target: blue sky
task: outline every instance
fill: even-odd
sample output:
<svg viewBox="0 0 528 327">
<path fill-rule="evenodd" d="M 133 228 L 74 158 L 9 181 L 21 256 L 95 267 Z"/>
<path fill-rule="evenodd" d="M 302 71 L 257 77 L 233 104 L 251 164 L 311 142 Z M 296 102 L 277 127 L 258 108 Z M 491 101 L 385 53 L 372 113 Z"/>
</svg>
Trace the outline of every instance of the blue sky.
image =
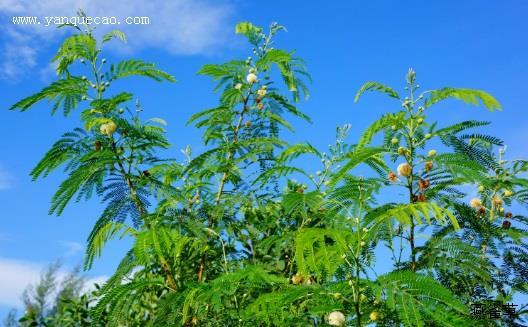
<svg viewBox="0 0 528 327">
<path fill-rule="evenodd" d="M 84 241 L 101 209 L 97 200 L 72 205 L 61 217 L 47 216 L 49 201 L 63 175 L 59 173 L 38 182 L 31 182 L 28 173 L 44 153 L 63 132 L 77 125 L 76 114 L 67 119 L 59 115 L 51 117 L 49 107 L 43 104 L 26 113 L 11 112 L 6 109 L 21 98 L 37 91 L 53 78 L 49 62 L 63 35 L 49 27 L 16 27 L 11 24 L 12 16 L 72 15 L 76 7 L 84 7 L 89 15 L 149 15 L 152 25 L 127 27 L 130 45 L 110 48 L 109 59 L 136 57 L 155 62 L 178 79 L 176 85 L 131 79 L 120 86 L 134 92 L 145 108 L 145 117 L 162 117 L 168 121 L 169 138 L 173 146 L 166 155 L 178 157 L 181 149 L 190 143 L 199 152 L 199 133 L 184 123 L 191 114 L 216 104 L 216 96 L 210 92 L 213 85 L 208 79 L 195 74 L 202 64 L 247 57 L 249 51 L 242 39 L 233 34 L 235 22 L 246 20 L 265 26 L 275 20 L 289 29 L 277 38 L 277 47 L 296 50 L 306 61 L 313 80 L 310 99 L 298 107 L 313 118 L 314 124 L 295 121 L 296 134 L 286 137 L 291 141 L 309 141 L 321 149 L 334 141 L 335 126 L 352 123 L 350 141 L 356 139 L 368 124 L 383 112 L 397 110 L 399 105 L 382 96 L 367 95 L 357 105 L 353 101 L 355 92 L 365 81 L 376 80 L 401 89 L 407 69 L 412 66 L 417 72 L 419 83 L 426 89 L 447 86 L 478 88 L 490 92 L 503 104 L 503 112 L 488 113 L 484 108 L 468 107 L 456 102 L 446 102 L 436 107 L 431 117 L 445 124 L 462 119 L 493 120 L 493 125 L 485 130 L 506 140 L 511 158 L 527 157 L 527 118 L 524 98 L 528 84 L 528 45 L 526 41 L 528 2 L 521 0 L 499 1 L 458 0 L 424 1 L 233 1 L 136 1 L 134 7 L 123 2 L 47 0 L 37 2 L 26 0 L 0 0 L 0 91 L 3 107 L 0 111 L 0 295 L 0 317 L 10 308 L 17 305 L 20 292 L 28 282 L 34 281 L 43 265 L 60 258 L 67 268 L 81 263 Z M 113 242 L 88 274 L 93 278 L 103 278 L 111 273 L 129 244 Z"/>
</svg>

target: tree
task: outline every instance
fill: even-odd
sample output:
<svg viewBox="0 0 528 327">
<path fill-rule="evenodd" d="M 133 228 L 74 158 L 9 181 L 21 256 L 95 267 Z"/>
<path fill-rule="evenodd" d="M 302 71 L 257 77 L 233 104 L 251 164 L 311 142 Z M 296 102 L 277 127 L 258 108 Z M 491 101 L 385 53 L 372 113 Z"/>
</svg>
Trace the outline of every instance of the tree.
<svg viewBox="0 0 528 327">
<path fill-rule="evenodd" d="M 126 106 L 134 99 L 130 92 L 109 93 L 114 80 L 135 75 L 162 81 L 175 81 L 172 76 L 141 60 L 126 60 L 110 65 L 102 56 L 102 45 L 114 38 L 127 40 L 121 32 L 107 33 L 99 44 L 87 27 L 66 39 L 55 57 L 59 79 L 41 91 L 13 105 L 12 110 L 27 110 L 44 98 L 53 101 L 53 112 L 62 109 L 66 115 L 80 107 L 83 127 L 63 135 L 30 174 L 36 179 L 64 166 L 68 175 L 53 198 L 50 213 L 61 214 L 70 201 L 100 196 L 107 206 L 89 234 L 84 269 L 89 269 L 110 239 L 128 236 L 135 241 L 109 280 L 93 295 L 98 298 L 94 307 L 87 306 L 90 325 L 127 326 L 243 326 L 252 325 L 283 326 L 329 325 L 429 326 L 522 325 L 526 315 L 524 306 L 510 320 L 479 321 L 470 316 L 471 303 L 493 299 L 505 305 L 516 294 L 526 292 L 526 218 L 521 214 L 512 215 L 504 208 L 514 201 L 527 205 L 528 183 L 522 176 L 528 166 L 524 160 L 509 162 L 494 156 L 495 148 L 504 144 L 498 138 L 466 130 L 483 126 L 486 122 L 468 121 L 441 128 L 425 119 L 433 104 L 452 98 L 493 110 L 501 108 L 499 102 L 484 90 L 446 88 L 418 93 L 415 71 L 409 70 L 406 77 L 408 96 L 403 98 L 393 89 L 374 81 L 363 84 L 356 96 L 356 101 L 367 91 L 381 92 L 401 102 L 398 111 L 386 113 L 367 128 L 357 143 L 347 144 L 348 125 L 337 128 L 336 141 L 327 154 L 308 144 L 290 144 L 280 137 L 284 130 L 294 131 L 289 117 L 311 120 L 296 107 L 302 95 L 307 96 L 310 78 L 301 59 L 293 52 L 275 48 L 274 36 L 285 28 L 273 22 L 268 31 L 245 21 L 236 25 L 236 32 L 246 37 L 253 52 L 247 59 L 206 65 L 198 72 L 217 81 L 218 106 L 194 114 L 188 122 L 203 130 L 204 152 L 195 156 L 189 146 L 183 151 L 185 160 L 162 159 L 160 151 L 169 147 L 160 118 L 141 121 L 139 101 L 133 111 Z M 314 175 L 295 163 L 310 156 L 323 166 Z M 378 271 L 375 260 L 378 254 L 393 258 L 391 271 Z M 481 198 L 468 201 L 464 187 L 481 185 Z M 380 201 L 382 194 L 394 194 L 396 189 L 406 191 L 406 200 Z M 434 139 L 443 142 L 442 154 L 430 146 Z M 87 68 L 91 77 L 75 75 L 79 68 Z M 377 134 L 384 135 L 381 144 L 374 146 Z M 360 168 L 369 172 L 360 177 L 354 173 Z M 427 235 L 426 241 L 417 240 L 417 233 Z"/>
</svg>

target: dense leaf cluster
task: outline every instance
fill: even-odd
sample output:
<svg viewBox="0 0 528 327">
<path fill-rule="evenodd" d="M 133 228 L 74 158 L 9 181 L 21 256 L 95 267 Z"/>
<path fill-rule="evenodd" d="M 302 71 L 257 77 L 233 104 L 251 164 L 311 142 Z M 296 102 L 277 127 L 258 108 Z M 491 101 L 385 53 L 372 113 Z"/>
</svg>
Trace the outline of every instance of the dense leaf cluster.
<svg viewBox="0 0 528 327">
<path fill-rule="evenodd" d="M 60 109 L 67 115 L 80 108 L 83 127 L 66 133 L 57 141 L 30 174 L 35 180 L 63 167 L 67 175 L 53 198 L 50 213 L 60 215 L 70 202 L 98 197 L 106 206 L 88 236 L 85 269 L 89 269 L 111 238 L 131 237 L 134 243 L 109 280 L 95 294 L 95 304 L 89 308 L 87 322 L 97 326 L 165 326 L 307 326 L 338 325 L 361 326 L 522 326 L 526 321 L 526 306 L 518 306 L 516 315 L 496 320 L 476 319 L 470 315 L 470 305 L 486 301 L 515 302 L 517 294 L 527 294 L 528 249 L 526 242 L 528 220 L 518 209 L 528 204 L 527 160 L 506 161 L 502 140 L 478 130 L 488 122 L 466 121 L 443 127 L 427 120 L 427 113 L 440 101 L 455 99 L 494 110 L 501 106 L 490 94 L 479 90 L 450 88 L 419 92 L 415 71 L 409 70 L 406 76 L 405 97 L 383 83 L 367 82 L 358 90 L 356 101 L 367 91 L 382 92 L 397 101 L 396 109 L 383 115 L 366 129 L 357 143 L 347 143 L 348 124 L 337 129 L 336 142 L 324 153 L 309 144 L 290 144 L 280 137 L 283 130 L 293 130 L 290 118 L 310 119 L 296 107 L 301 95 L 307 96 L 308 75 L 301 59 L 293 52 L 274 48 L 274 36 L 285 27 L 273 23 L 268 32 L 248 22 L 236 25 L 236 32 L 246 37 L 253 49 L 248 59 L 206 65 L 197 73 L 213 78 L 219 97 L 218 106 L 194 114 L 187 122 L 202 130 L 206 150 L 194 156 L 189 145 L 183 152 L 186 160 L 164 159 L 161 151 L 169 148 L 161 119 L 142 120 L 140 104 L 132 105 L 133 95 L 126 92 L 112 92 L 112 82 L 131 75 L 172 82 L 175 78 L 152 65 L 136 59 L 107 64 L 101 47 L 114 37 L 126 41 L 125 35 L 116 31 L 105 35 L 100 45 L 88 29 L 66 38 L 55 57 L 59 79 L 39 92 L 13 105 L 12 110 L 26 111 L 45 98 L 52 102 L 52 113 Z M 305 161 L 314 159 L 322 168 L 314 174 L 302 168 Z M 392 268 L 381 270 L 377 262 L 383 262 Z M 478 189 L 478 197 L 470 200 L 468 196 Z M 76 76 L 84 68 L 90 76 Z M 432 144 L 443 145 L 437 151 Z"/>
</svg>

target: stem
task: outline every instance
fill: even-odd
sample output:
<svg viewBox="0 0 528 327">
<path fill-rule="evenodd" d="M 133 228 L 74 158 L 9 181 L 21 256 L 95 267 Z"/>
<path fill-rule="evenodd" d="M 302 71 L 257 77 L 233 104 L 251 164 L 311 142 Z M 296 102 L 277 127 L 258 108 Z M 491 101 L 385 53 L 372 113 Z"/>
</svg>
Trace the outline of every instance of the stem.
<svg viewBox="0 0 528 327">
<path fill-rule="evenodd" d="M 137 192 L 133 183 L 126 171 L 121 158 L 117 152 L 117 147 L 114 139 L 112 137 L 112 149 L 115 155 L 119 170 L 126 182 L 128 187 L 134 204 L 136 208 L 142 217 L 147 218 L 143 216 L 147 215 L 147 212 L 137 195 Z M 166 275 L 167 281 L 169 285 L 173 290 L 177 289 L 175 281 L 165 260 L 160 260 L 162 269 Z M 151 228 L 148 220 L 144 219 L 146 227 Z"/>
<path fill-rule="evenodd" d="M 247 95 L 244 99 L 242 111 L 240 112 L 238 121 L 234 129 L 233 142 L 235 144 L 238 140 L 238 135 L 243 119 L 245 113 L 248 109 L 247 105 L 252 92 L 251 90 L 253 85 L 251 85 Z M 215 201 L 215 206 L 219 205 L 223 192 L 228 175 L 228 171 L 223 173 L 220 181 Z M 206 256 L 204 253 L 201 257 L 199 268 L 197 276 L 198 282 L 202 282 L 206 267 Z M 231 149 L 226 156 L 226 161 L 230 161 L 234 155 L 234 150 Z M 209 228 L 213 228 L 214 221 L 212 216 L 209 214 L 208 222 Z"/>
<path fill-rule="evenodd" d="M 413 119 L 414 107 L 414 84 L 410 83 L 409 85 L 410 95 L 410 100 L 411 106 L 409 110 L 410 117 L 409 122 L 408 134 L 407 134 L 409 146 L 409 155 L 406 159 L 411 168 L 411 171 L 407 181 L 408 182 L 407 187 L 409 191 L 409 199 L 410 203 L 414 203 L 413 177 L 414 153 L 415 148 L 414 139 L 414 128 L 415 128 Z M 411 249 L 411 270 L 415 273 L 417 264 L 416 261 L 415 238 L 415 225 L 414 220 L 411 214 L 411 221 L 409 233 L 409 241 Z"/>
</svg>

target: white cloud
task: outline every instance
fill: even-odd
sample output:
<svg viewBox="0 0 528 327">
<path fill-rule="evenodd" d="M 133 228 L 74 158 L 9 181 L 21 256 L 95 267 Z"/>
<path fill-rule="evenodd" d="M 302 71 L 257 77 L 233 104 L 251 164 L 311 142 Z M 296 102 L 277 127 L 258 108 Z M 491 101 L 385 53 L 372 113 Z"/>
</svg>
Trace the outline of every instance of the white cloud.
<svg viewBox="0 0 528 327">
<path fill-rule="evenodd" d="M 1 167 L 0 168 L 0 191 L 10 189 L 13 185 L 14 179 L 6 170 Z"/>
<path fill-rule="evenodd" d="M 81 244 L 77 242 L 71 241 L 63 241 L 59 242 L 66 248 L 65 256 L 72 256 L 80 252 L 84 249 L 84 246 Z"/>
<path fill-rule="evenodd" d="M 0 0 L 0 15 L 6 16 L 1 27 L 5 36 L 5 44 L 0 57 L 2 63 L 0 67 L 4 79 L 17 79 L 29 69 L 36 67 L 36 57 L 43 44 L 56 39 L 63 35 L 63 29 L 58 30 L 52 25 L 46 27 L 45 17 L 65 16 L 70 17 L 74 16 L 77 9 L 81 8 L 91 17 L 113 16 L 124 23 L 118 25 L 97 25 L 96 33 L 100 34 L 112 29 L 122 29 L 129 37 L 129 44 L 124 48 L 131 52 L 146 48 L 161 48 L 172 54 L 207 54 L 226 42 L 232 30 L 230 19 L 232 10 L 230 6 L 210 0 L 174 0 L 170 1 L 156 0 L 131 2 L 126 0 L 44 0 L 40 1 L 28 0 Z M 12 25 L 12 16 L 39 16 L 40 25 Z M 150 25 L 125 25 L 124 20 L 128 17 L 149 17 Z"/>
<path fill-rule="evenodd" d="M 39 278 L 42 267 L 36 264 L 6 259 L 0 259 L 0 305 L 7 306 L 17 307 L 21 305 L 21 296 L 26 286 L 39 280 Z"/>
<path fill-rule="evenodd" d="M 41 274 L 46 265 L 31 262 L 1 258 L 0 259 L 0 306 L 4 306 L 10 308 L 19 308 L 22 306 L 21 295 L 28 285 L 38 282 Z M 95 277 L 87 278 L 84 289 L 86 291 L 93 289 L 93 284 L 97 283 L 101 284 L 109 278 L 106 276 L 97 276 Z M 67 270 L 61 270 L 58 274 L 58 280 L 67 276 L 68 272 Z"/>
</svg>

